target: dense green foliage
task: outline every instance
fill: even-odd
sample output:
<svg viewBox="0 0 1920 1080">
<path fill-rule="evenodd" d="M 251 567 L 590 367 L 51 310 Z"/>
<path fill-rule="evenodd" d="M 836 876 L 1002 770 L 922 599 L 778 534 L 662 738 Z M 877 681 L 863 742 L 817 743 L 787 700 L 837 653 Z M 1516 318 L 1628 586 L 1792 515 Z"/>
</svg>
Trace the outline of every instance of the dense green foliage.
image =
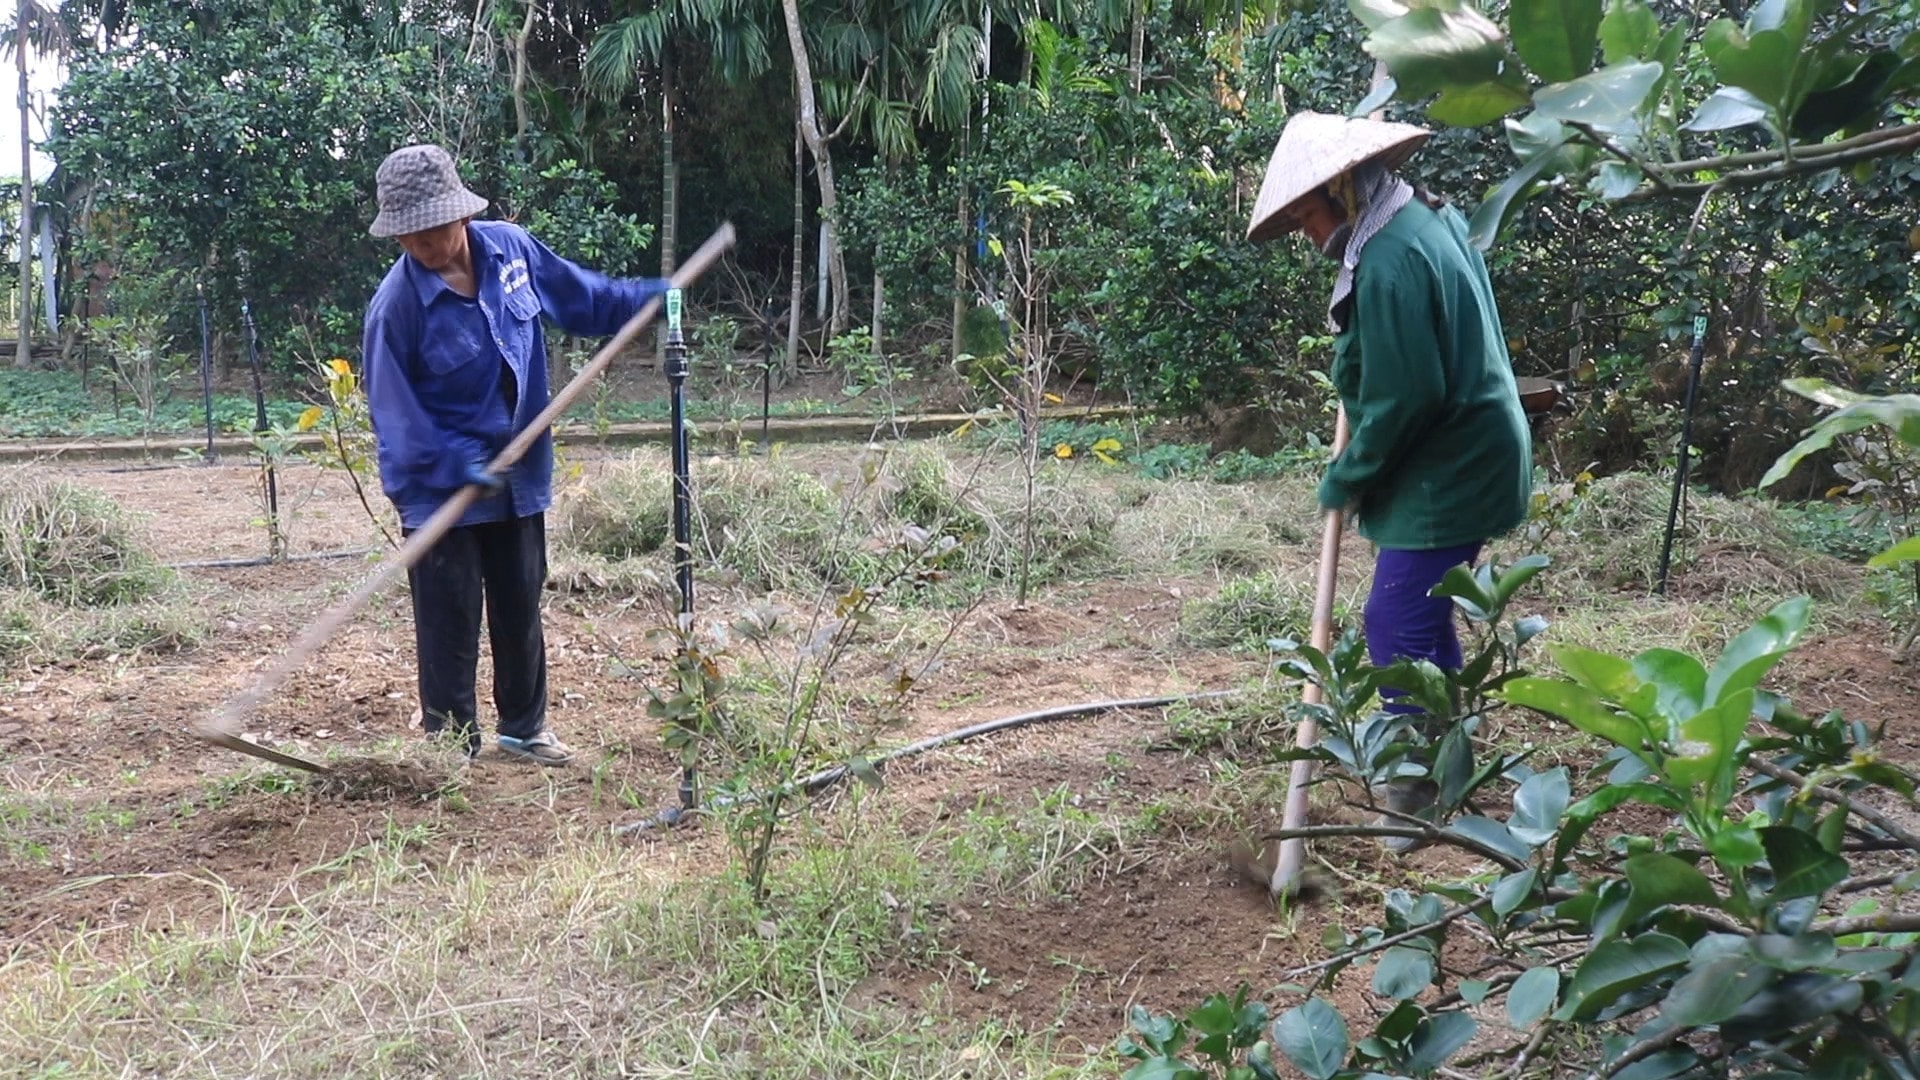
<svg viewBox="0 0 1920 1080">
<path fill-rule="evenodd" d="M 1912 153 L 1775 182 L 1730 185 L 1708 200 L 1662 197 L 1651 179 L 1618 201 L 1625 163 L 1593 145 L 1598 136 L 1662 169 L 1679 153 L 1754 152 L 1765 123 L 1709 130 L 1685 123 L 1700 104 L 1739 82 L 1722 71 L 1730 31 L 1663 5 L 1585 0 L 1480 14 L 1405 12 L 1389 0 L 1351 14 L 1341 5 L 1064 5 L 1046 11 L 920 3 L 800 6 L 840 190 L 833 230 L 846 255 L 855 319 L 877 333 L 807 336 L 801 358 L 822 354 L 860 383 L 945 375 L 954 351 L 985 358 L 1002 349 L 994 306 L 1011 288 L 986 241 L 1007 232 L 1011 209 L 994 194 L 1009 179 L 1055 184 L 1076 198 L 1049 216 L 1046 310 L 1060 377 L 1173 413 L 1215 418 L 1249 404 L 1269 417 L 1261 451 L 1325 433 L 1321 308 L 1328 272 L 1302 245 L 1244 243 L 1246 216 L 1274 137 L 1293 110 L 1349 111 L 1366 95 L 1374 51 L 1398 76 L 1390 114 L 1449 125 L 1408 168 L 1415 179 L 1506 230 L 1489 255 L 1518 372 L 1568 382 L 1576 415 L 1547 432 L 1567 469 L 1671 462 L 1691 319 L 1709 317 L 1708 363 L 1694 435 L 1695 476 L 1720 487 L 1745 488 L 1809 414 L 1777 381 L 1810 373 L 1873 391 L 1909 380 L 1919 306 L 1902 196 L 1920 176 Z M 63 166 L 44 194 L 67 226 L 72 278 L 102 255 L 121 272 L 111 301 L 159 309 L 169 349 L 197 351 L 192 283 L 208 286 L 218 356 L 235 356 L 237 297 L 254 299 L 269 362 L 291 372 L 324 355 L 353 355 L 359 310 L 392 249 L 365 236 L 375 165 L 396 142 L 431 137 L 454 147 L 478 190 L 568 254 L 620 273 L 644 272 L 725 216 L 742 229 L 733 268 L 702 283 L 697 307 L 738 320 L 756 347 L 795 299 L 792 242 L 801 239 L 801 320 L 813 330 L 820 197 L 807 159 L 795 207 L 792 70 L 777 5 L 481 6 L 326 5 L 300 14 L 215 0 L 186 7 L 137 1 L 119 9 L 113 49 L 77 51 L 50 147 Z M 1896 8 L 1875 8 L 1849 23 L 1809 0 L 1777 0 L 1749 17 L 1801 26 L 1820 65 L 1876 73 L 1914 46 Z M 1658 67 L 1644 97 L 1596 96 L 1622 115 L 1558 117 L 1566 87 L 1626 78 L 1636 89 Z M 1910 59 L 1899 59 L 1848 130 L 1911 112 Z M 1450 63 L 1473 65 L 1495 39 L 1519 61 L 1472 94 Z M 1474 31 L 1466 58 L 1433 56 L 1421 20 Z M 1831 80 L 1823 67 L 1786 89 L 1804 111 Z M 84 44 L 101 13 L 80 4 L 67 14 Z M 1511 111 L 1507 146 L 1472 130 Z M 172 286 L 139 294 L 131 279 L 168 273 Z M 1716 174 L 1673 170 L 1667 186 L 1698 185 Z M 1795 116 L 1782 96 L 1766 117 Z"/>
</svg>

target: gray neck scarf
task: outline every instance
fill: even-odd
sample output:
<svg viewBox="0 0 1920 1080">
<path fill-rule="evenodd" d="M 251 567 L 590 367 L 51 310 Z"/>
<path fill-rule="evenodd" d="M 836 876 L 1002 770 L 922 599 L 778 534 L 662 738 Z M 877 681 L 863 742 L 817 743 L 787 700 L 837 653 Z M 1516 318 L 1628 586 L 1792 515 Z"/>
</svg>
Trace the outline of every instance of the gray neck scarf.
<svg viewBox="0 0 1920 1080">
<path fill-rule="evenodd" d="M 1353 291 L 1355 270 L 1364 247 L 1394 215 L 1414 197 L 1413 187 L 1386 168 L 1371 162 L 1362 164 L 1328 183 L 1329 193 L 1345 213 L 1346 221 L 1331 235 L 1322 253 L 1338 261 L 1339 267 L 1328 307 L 1328 326 L 1337 332 L 1345 328 L 1335 314 Z"/>
</svg>

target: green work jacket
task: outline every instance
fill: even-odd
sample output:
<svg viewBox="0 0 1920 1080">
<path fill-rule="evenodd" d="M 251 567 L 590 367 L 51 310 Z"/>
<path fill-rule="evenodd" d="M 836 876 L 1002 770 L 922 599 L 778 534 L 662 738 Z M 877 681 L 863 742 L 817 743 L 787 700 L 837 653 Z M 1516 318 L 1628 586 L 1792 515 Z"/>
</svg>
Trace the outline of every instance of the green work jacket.
<svg viewBox="0 0 1920 1080">
<path fill-rule="evenodd" d="M 1530 499 L 1531 443 L 1484 260 L 1468 241 L 1465 219 L 1449 206 L 1436 211 L 1415 198 L 1369 240 L 1358 261 L 1347 326 L 1335 339 L 1332 375 L 1350 423 L 1350 442 L 1327 470 L 1318 490 L 1322 507 L 1357 512 L 1360 533 L 1380 548 L 1435 549 L 1488 540 L 1525 521 Z"/>
</svg>

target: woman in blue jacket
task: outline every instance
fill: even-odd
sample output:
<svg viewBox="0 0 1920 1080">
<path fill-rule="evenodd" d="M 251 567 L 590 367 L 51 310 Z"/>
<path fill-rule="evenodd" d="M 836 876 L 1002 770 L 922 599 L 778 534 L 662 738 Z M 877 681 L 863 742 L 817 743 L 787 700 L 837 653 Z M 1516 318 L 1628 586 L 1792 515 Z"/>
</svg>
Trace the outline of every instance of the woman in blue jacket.
<svg viewBox="0 0 1920 1080">
<path fill-rule="evenodd" d="M 465 187 L 449 154 L 437 146 L 415 144 L 391 153 L 377 171 L 378 212 L 370 234 L 395 238 L 403 250 L 370 301 L 364 327 L 364 376 L 382 483 L 407 533 L 418 528 L 461 487 L 474 484 L 484 492 L 459 522 L 409 573 L 423 725 L 430 734 L 451 730 L 471 755 L 480 748 L 475 689 L 481 615 L 484 603 L 493 658 L 499 745 L 508 755 L 546 765 L 566 764 L 573 753 L 546 725 L 547 677 L 539 603 L 547 572 L 544 514 L 551 504 L 552 443 L 547 433 L 504 475 L 490 474 L 485 466 L 549 402 L 549 374 L 542 319 L 577 335 L 610 336 L 668 284 L 661 279 L 615 280 L 563 260 L 516 224 L 472 220 L 488 203 Z"/>
</svg>

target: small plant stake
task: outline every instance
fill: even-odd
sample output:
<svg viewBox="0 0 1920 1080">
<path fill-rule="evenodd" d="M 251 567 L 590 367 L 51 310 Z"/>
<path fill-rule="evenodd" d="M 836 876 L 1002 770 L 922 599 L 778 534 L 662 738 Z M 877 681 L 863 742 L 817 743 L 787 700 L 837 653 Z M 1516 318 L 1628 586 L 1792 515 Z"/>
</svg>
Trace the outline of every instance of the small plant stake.
<svg viewBox="0 0 1920 1080">
<path fill-rule="evenodd" d="M 270 430 L 265 408 L 262 370 L 257 347 L 257 332 L 248 300 L 243 297 L 241 306 L 256 405 L 255 435 L 264 435 Z M 284 539 L 280 521 L 276 466 L 272 456 L 265 456 L 264 472 L 267 516 L 270 541 L 270 556 L 277 557 L 283 554 Z"/>
<path fill-rule="evenodd" d="M 673 287 L 666 294 L 667 328 L 664 349 L 664 369 L 670 387 L 673 489 L 672 520 L 674 543 L 675 579 L 679 597 L 678 627 L 683 639 L 691 632 L 693 620 L 693 597 L 691 524 L 690 457 L 684 410 L 685 384 L 689 373 L 688 356 L 682 325 L 682 290 Z M 683 810 L 693 810 L 696 798 L 696 777 L 693 765 L 684 765 L 679 793 Z"/>
<path fill-rule="evenodd" d="M 1689 372 L 1683 415 L 1683 423 L 1678 453 L 1675 482 L 1670 504 L 1657 574 L 1655 592 L 1664 597 L 1668 581 L 1672 546 L 1689 471 L 1691 430 L 1700 382 L 1707 318 L 1697 315 L 1694 320 Z"/>
</svg>

